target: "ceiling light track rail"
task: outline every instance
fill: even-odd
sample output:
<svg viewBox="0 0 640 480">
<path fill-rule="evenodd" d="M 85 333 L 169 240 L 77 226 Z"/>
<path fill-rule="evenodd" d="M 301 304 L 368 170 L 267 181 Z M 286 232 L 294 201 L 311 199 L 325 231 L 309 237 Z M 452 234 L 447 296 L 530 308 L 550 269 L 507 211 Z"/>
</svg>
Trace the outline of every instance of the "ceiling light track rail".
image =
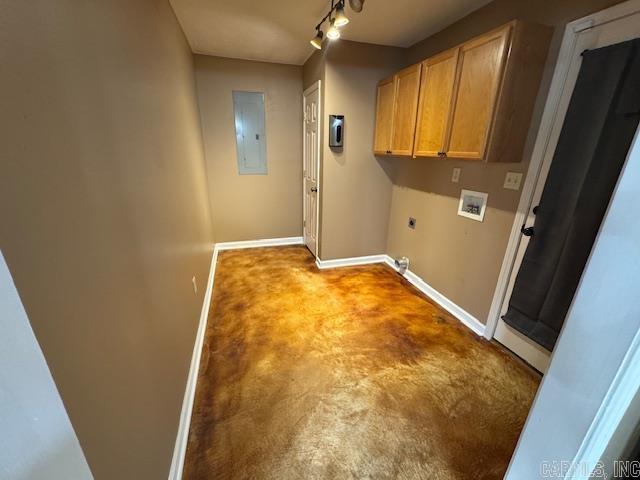
<svg viewBox="0 0 640 480">
<path fill-rule="evenodd" d="M 315 31 L 319 31 L 323 23 L 328 20 L 336 9 L 338 4 L 343 2 L 340 1 L 336 4 L 335 0 L 331 0 L 331 8 L 329 11 L 320 21 L 315 27 Z"/>
<path fill-rule="evenodd" d="M 329 21 L 329 28 L 327 29 L 326 36 L 329 40 L 335 40 L 341 37 L 339 28 L 344 26 L 350 22 L 344 11 L 345 7 L 345 0 L 331 0 L 331 6 L 329 11 L 320 21 L 315 27 L 316 35 L 310 42 L 316 49 L 322 49 L 322 46 L 324 35 L 322 28 L 323 23 Z M 356 12 L 360 12 L 364 3 L 364 0 L 349 0 L 349 3 L 352 9 Z"/>
</svg>

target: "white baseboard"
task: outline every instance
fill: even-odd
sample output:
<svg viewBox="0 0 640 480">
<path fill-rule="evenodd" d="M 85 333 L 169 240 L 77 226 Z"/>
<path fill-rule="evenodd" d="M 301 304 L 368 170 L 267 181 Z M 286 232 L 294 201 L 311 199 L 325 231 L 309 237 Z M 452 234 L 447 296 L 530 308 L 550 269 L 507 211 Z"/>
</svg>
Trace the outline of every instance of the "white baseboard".
<svg viewBox="0 0 640 480">
<path fill-rule="evenodd" d="M 297 245 L 301 245 L 305 243 L 303 237 L 284 237 L 282 238 L 278 238 L 255 240 L 245 241 L 227 242 L 215 243 L 215 249 L 219 251 L 224 250 L 252 248 L 276 246 Z"/>
<path fill-rule="evenodd" d="M 176 439 L 169 476 L 169 480 L 182 480 L 183 469 L 190 425 L 197 382 L 199 367 L 211 300 L 218 253 L 218 249 L 214 248 L 213 250 L 209 276 L 205 293 L 194 347 L 192 357 L 180 418 L 179 427 Z"/>
<path fill-rule="evenodd" d="M 406 279 L 419 290 L 455 317 L 475 333 L 480 336 L 484 336 L 485 325 L 469 313 L 442 294 L 428 284 L 411 270 L 407 270 L 403 276 Z"/>
<path fill-rule="evenodd" d="M 284 237 L 286 238 L 263 239 L 259 240 L 216 243 L 213 250 L 209 276 L 205 293 L 188 377 L 181 413 L 179 425 L 169 476 L 169 480 L 182 480 L 183 470 L 196 387 L 202 350 L 212 295 L 218 252 L 223 250 L 304 244 L 303 237 Z"/>
<path fill-rule="evenodd" d="M 318 268 L 322 269 L 352 266 L 380 263 L 387 263 L 387 255 L 382 254 L 380 255 L 375 255 L 356 257 L 328 260 L 321 260 L 320 258 L 316 258 L 316 264 Z"/>
<path fill-rule="evenodd" d="M 218 243 L 214 245 L 208 281 L 204 299 L 185 392 L 178 431 L 168 480 L 181 480 L 183 471 L 184 463 L 199 367 L 213 288 L 218 251 L 234 249 L 303 244 L 303 237 L 290 237 L 288 238 L 268 239 L 252 241 L 230 242 Z M 403 277 L 424 294 L 450 313 L 478 335 L 483 336 L 485 327 L 481 322 L 429 285 L 416 274 L 407 269 Z M 375 255 L 331 260 L 324 260 L 316 259 L 317 266 L 321 269 L 383 263 L 396 270 L 394 261 L 388 254 Z"/>
<path fill-rule="evenodd" d="M 484 336 L 485 325 L 469 313 L 432 287 L 416 274 L 408 269 L 403 276 L 409 282 L 424 294 L 459 320 L 463 324 L 479 336 Z M 316 260 L 317 267 L 321 269 L 360 265 L 379 263 L 384 263 L 397 271 L 394 260 L 388 255 L 382 254 L 380 255 L 375 255 L 323 261 L 319 259 Z"/>
</svg>

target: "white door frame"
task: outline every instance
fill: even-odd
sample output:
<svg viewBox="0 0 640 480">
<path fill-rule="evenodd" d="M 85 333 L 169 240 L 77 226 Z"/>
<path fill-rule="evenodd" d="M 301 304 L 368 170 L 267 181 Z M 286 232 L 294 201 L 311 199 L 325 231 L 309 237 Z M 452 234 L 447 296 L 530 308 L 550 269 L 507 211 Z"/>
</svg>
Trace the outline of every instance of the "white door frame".
<svg viewBox="0 0 640 480">
<path fill-rule="evenodd" d="M 548 168 L 550 162 L 545 162 L 547 155 L 553 156 L 553 152 L 549 152 L 550 144 L 557 122 L 563 123 L 565 114 L 558 111 L 567 85 L 567 80 L 572 60 L 575 54 L 577 38 L 580 32 L 615 19 L 629 15 L 640 8 L 640 0 L 629 0 L 625 2 L 568 23 L 566 27 L 547 98 L 518 207 L 514 219 L 510 235 L 487 320 L 484 336 L 489 340 L 493 338 L 508 289 L 511 275 L 515 274 L 514 265 L 522 236 L 521 227 L 527 220 L 532 204 L 534 193 L 542 174 L 545 179 L 547 171 L 543 172 L 543 167 Z"/>
<path fill-rule="evenodd" d="M 318 157 L 317 174 L 317 180 L 316 184 L 317 188 L 316 211 L 316 250 L 315 254 L 316 258 L 320 258 L 320 205 L 322 192 L 321 185 L 322 159 L 323 126 L 322 119 L 322 99 L 321 80 L 318 80 L 303 91 L 303 127 L 302 131 L 303 139 L 303 154 L 302 158 L 303 168 L 302 187 L 303 199 L 303 230 L 302 235 L 304 239 L 305 203 L 305 197 L 304 156 L 306 139 L 305 130 L 305 121 L 304 117 L 306 110 L 306 96 L 310 93 L 317 89 L 318 93 L 318 116 L 317 123 L 318 132 L 317 153 Z"/>
</svg>

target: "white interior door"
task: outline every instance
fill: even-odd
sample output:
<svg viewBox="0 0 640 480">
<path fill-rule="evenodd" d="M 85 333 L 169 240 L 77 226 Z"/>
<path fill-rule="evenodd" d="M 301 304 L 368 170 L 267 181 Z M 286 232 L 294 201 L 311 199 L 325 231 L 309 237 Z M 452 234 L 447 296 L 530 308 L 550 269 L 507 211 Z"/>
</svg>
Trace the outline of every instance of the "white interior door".
<svg viewBox="0 0 640 480">
<path fill-rule="evenodd" d="M 318 257 L 319 202 L 319 191 L 320 183 L 319 179 L 320 165 L 320 127 L 321 118 L 320 95 L 320 80 L 304 92 L 303 101 L 304 118 L 303 161 L 303 234 L 305 244 L 314 255 Z"/>
<path fill-rule="evenodd" d="M 575 27 L 576 32 L 575 41 L 569 60 L 570 64 L 560 100 L 552 125 L 551 135 L 544 152 L 541 169 L 536 184 L 526 224 L 528 226 L 534 224 L 533 208 L 539 204 L 569 103 L 581 65 L 582 58 L 581 54 L 584 50 L 599 48 L 640 37 L 640 6 L 631 15 L 622 8 L 619 17 L 601 21 L 591 20 Z M 494 336 L 494 338 L 544 374 L 550 362 L 550 352 L 506 324 L 501 317 L 506 313 L 516 277 L 529 241 L 529 237 L 522 236 L 510 277 L 506 294 Z M 629 2 L 639 6 L 640 2 Z"/>
</svg>

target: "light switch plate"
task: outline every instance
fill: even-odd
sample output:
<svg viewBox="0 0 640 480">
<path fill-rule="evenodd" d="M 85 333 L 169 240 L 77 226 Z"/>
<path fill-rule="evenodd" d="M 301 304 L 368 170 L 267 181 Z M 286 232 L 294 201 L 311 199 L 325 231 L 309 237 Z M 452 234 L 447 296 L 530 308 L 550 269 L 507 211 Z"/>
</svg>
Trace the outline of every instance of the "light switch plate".
<svg viewBox="0 0 640 480">
<path fill-rule="evenodd" d="M 458 183 L 460 178 L 461 168 L 453 168 L 451 180 L 454 183 Z"/>
<path fill-rule="evenodd" d="M 516 172 L 507 172 L 504 183 L 503 188 L 518 191 L 520 187 L 523 175 L 522 173 Z"/>
</svg>

